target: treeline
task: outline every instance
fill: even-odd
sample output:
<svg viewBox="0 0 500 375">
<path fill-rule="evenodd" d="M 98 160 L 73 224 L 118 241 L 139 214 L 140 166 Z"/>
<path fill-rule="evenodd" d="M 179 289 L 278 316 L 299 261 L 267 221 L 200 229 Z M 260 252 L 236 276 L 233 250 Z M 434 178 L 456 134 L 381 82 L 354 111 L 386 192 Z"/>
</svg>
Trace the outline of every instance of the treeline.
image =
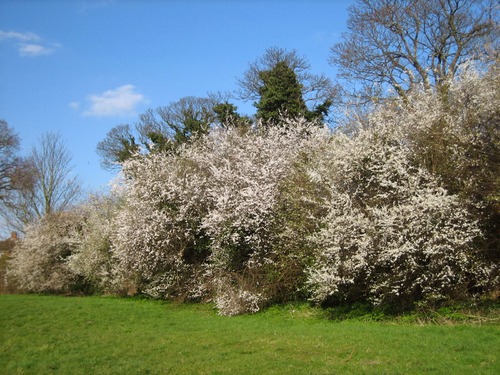
<svg viewBox="0 0 500 375">
<path fill-rule="evenodd" d="M 498 17 L 489 1 L 411 1 L 361 0 L 352 8 L 344 41 L 332 46 L 331 61 L 341 69 L 335 84 L 323 75 L 311 75 L 306 61 L 295 53 L 272 47 L 245 72 L 235 97 L 254 101 L 257 112 L 251 117 L 240 115 L 228 97 L 217 95 L 204 98 L 188 97 L 141 115 L 136 125 L 117 125 L 97 147 L 105 168 L 119 168 L 121 175 L 110 195 L 90 197 L 85 203 L 43 212 L 24 226 L 25 235 L 10 262 L 9 279 L 22 290 L 37 292 L 137 294 L 180 300 L 213 301 L 223 315 L 257 311 L 270 304 L 305 299 L 324 305 L 361 302 L 401 309 L 493 295 L 499 288 L 500 164 L 500 89 L 498 69 Z M 333 115 L 335 127 L 324 125 Z"/>
<path fill-rule="evenodd" d="M 275 46 L 266 50 L 263 56 L 251 64 L 238 83 L 239 89 L 233 94 L 211 94 L 206 97 L 184 97 L 167 105 L 148 110 L 140 116 L 134 126 L 127 124 L 120 124 L 111 129 L 104 140 L 97 145 L 97 151 L 101 158 L 101 163 L 104 168 L 112 170 L 119 169 L 124 161 L 138 154 L 161 152 L 175 152 L 177 147 L 198 137 L 206 135 L 215 127 L 251 127 L 257 122 L 266 126 L 274 126 L 280 123 L 283 117 L 294 118 L 302 118 L 321 124 L 325 123 L 333 103 L 338 94 L 338 90 L 329 78 L 311 73 L 309 64 L 305 58 L 299 56 L 295 50 L 289 51 Z M 252 101 L 257 111 L 253 116 L 241 115 L 234 104 L 230 102 L 231 98 Z"/>
<path fill-rule="evenodd" d="M 483 76 L 467 71 L 449 85 L 446 103 L 435 93 L 422 91 L 380 107 L 364 119 L 362 128 L 353 136 L 333 132 L 305 119 L 286 119 L 274 127 L 222 127 L 179 147 L 175 153 L 154 153 L 123 162 L 123 177 L 112 196 L 94 198 L 73 210 L 48 215 L 28 230 L 11 263 L 11 275 L 22 289 L 37 292 L 141 293 L 156 298 L 214 301 L 222 315 L 256 311 L 269 304 L 307 298 L 322 304 L 361 302 L 409 308 L 417 302 L 434 304 L 486 294 L 498 288 L 498 243 L 499 193 L 500 84 L 496 66 Z"/>
</svg>

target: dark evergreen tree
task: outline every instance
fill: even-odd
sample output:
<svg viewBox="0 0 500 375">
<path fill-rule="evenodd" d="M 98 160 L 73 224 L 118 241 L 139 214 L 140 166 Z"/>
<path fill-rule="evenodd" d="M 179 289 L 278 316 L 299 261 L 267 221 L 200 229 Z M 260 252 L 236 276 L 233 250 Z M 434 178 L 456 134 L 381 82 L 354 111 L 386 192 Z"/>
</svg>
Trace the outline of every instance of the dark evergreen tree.
<svg viewBox="0 0 500 375">
<path fill-rule="evenodd" d="M 267 124 L 277 124 L 283 116 L 293 118 L 304 117 L 308 120 L 312 121 L 321 120 L 328 114 L 328 109 L 331 105 L 331 100 L 328 99 L 323 103 L 317 106 L 312 110 L 308 109 L 302 94 L 303 88 L 292 68 L 290 68 L 284 60 L 276 64 L 272 69 L 260 72 L 259 76 L 263 84 L 259 90 L 260 100 L 254 104 L 257 109 L 257 117 Z"/>
<path fill-rule="evenodd" d="M 260 100 L 254 104 L 257 109 L 257 117 L 265 123 L 273 124 L 278 122 L 282 116 L 293 117 L 298 117 L 303 115 L 308 110 L 302 97 L 302 88 L 293 70 L 284 62 L 278 62 L 273 69 L 266 71 L 262 71 L 259 75 L 263 83 L 259 90 Z"/>
</svg>

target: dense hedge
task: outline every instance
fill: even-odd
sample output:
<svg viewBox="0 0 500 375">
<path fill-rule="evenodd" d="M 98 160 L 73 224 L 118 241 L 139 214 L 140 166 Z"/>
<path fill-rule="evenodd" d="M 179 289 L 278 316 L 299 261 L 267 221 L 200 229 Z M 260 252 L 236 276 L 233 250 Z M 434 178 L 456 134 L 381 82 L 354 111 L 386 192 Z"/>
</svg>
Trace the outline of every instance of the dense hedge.
<svg viewBox="0 0 500 375">
<path fill-rule="evenodd" d="M 111 197 L 94 198 L 71 212 L 55 214 L 29 228 L 11 263 L 10 276 L 23 290 L 59 292 L 143 293 L 156 298 L 214 301 L 222 315 L 255 312 L 267 304 L 305 298 L 324 305 L 359 301 L 411 308 L 415 302 L 438 303 L 485 293 L 498 287 L 498 238 L 500 155 L 500 84 L 496 67 L 481 75 L 466 69 L 451 86 L 445 98 L 430 92 L 418 92 L 403 102 L 394 101 L 373 111 L 357 128 L 354 136 L 334 132 L 300 119 L 284 119 L 280 125 L 214 129 L 208 135 L 184 145 L 174 153 L 138 155 L 123 164 L 122 177 Z"/>
</svg>

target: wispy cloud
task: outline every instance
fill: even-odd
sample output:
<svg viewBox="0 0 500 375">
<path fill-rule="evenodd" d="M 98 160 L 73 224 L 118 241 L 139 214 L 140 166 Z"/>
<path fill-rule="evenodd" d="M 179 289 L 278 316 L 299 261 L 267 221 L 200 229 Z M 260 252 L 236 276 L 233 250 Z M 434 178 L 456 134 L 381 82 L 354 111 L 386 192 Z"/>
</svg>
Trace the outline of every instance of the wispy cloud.
<svg viewBox="0 0 500 375">
<path fill-rule="evenodd" d="M 101 117 L 106 116 L 126 116 L 135 114 L 136 106 L 142 103 L 147 103 L 147 99 L 142 94 L 138 93 L 133 85 L 129 84 L 118 87 L 115 89 L 109 90 L 99 94 L 94 94 L 88 95 L 86 99 L 87 109 L 81 113 L 85 116 L 97 116 Z M 71 108 L 78 110 L 80 106 L 78 102 L 73 102 L 69 104 Z"/>
<path fill-rule="evenodd" d="M 36 34 L 32 33 L 23 33 L 12 31 L 7 32 L 5 31 L 0 30 L 0 41 L 5 40 L 13 40 L 23 42 L 27 42 L 38 41 L 42 39 Z"/>
<path fill-rule="evenodd" d="M 18 50 L 19 54 L 24 57 L 32 57 L 50 54 L 62 46 L 58 43 L 54 43 L 45 41 L 37 34 L 28 32 L 4 31 L 0 30 L 0 41 L 10 42 L 14 44 Z"/>
<path fill-rule="evenodd" d="M 43 55 L 47 55 L 52 53 L 56 50 L 55 49 L 61 47 L 59 46 L 61 45 L 55 44 L 50 47 L 46 46 L 37 44 L 23 44 L 19 46 L 19 52 L 21 56 L 31 57 Z"/>
<path fill-rule="evenodd" d="M 80 103 L 78 102 L 70 102 L 68 106 L 73 109 L 77 111 L 80 109 Z"/>
</svg>

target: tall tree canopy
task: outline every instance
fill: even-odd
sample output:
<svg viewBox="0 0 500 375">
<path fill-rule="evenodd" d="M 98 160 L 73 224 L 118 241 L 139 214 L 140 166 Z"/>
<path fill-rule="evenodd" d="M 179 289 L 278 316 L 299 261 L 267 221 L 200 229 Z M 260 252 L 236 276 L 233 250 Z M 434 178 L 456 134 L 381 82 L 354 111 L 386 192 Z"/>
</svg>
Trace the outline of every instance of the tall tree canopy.
<svg viewBox="0 0 500 375">
<path fill-rule="evenodd" d="M 251 120 L 248 116 L 244 116 L 240 115 L 237 111 L 237 106 L 225 100 L 213 106 L 213 111 L 215 112 L 217 119 L 218 125 L 224 128 L 244 126 L 248 126 L 251 124 Z"/>
<path fill-rule="evenodd" d="M 286 62 L 282 61 L 275 65 L 272 69 L 260 72 L 260 77 L 263 84 L 259 89 L 260 99 L 255 105 L 257 109 L 257 118 L 262 120 L 267 124 L 273 124 L 278 123 L 283 116 L 293 118 L 303 117 L 311 121 L 319 120 L 322 121 L 327 114 L 332 101 L 327 99 L 323 104 L 316 107 L 312 110 L 308 109 L 302 94 L 302 86 L 293 70 L 288 66 Z"/>
<path fill-rule="evenodd" d="M 283 61 L 275 65 L 273 69 L 259 72 L 259 76 L 264 84 L 259 88 L 260 100 L 255 105 L 257 109 L 257 117 L 261 119 L 265 122 L 274 122 L 278 121 L 280 116 L 285 114 L 291 117 L 296 117 L 305 114 L 307 108 L 302 97 L 302 88 L 293 70 Z"/>
<path fill-rule="evenodd" d="M 0 120 L 0 201 L 4 201 L 6 199 L 9 192 L 14 189 L 16 172 L 20 165 L 21 160 L 17 154 L 19 147 L 19 138 L 4 120 Z"/>
<path fill-rule="evenodd" d="M 105 169 L 111 170 L 119 168 L 119 165 L 139 151 L 139 145 L 136 140 L 129 125 L 125 124 L 114 126 L 107 134 L 106 138 L 98 143 L 97 148 L 97 152 L 101 158 L 101 166 Z"/>
<path fill-rule="evenodd" d="M 447 82 L 455 76 L 461 64 L 465 61 L 485 56 L 490 59 L 494 59 L 493 55 L 498 55 L 498 40 L 499 32 L 498 3 L 494 0 L 358 0 L 351 8 L 347 24 L 349 31 L 343 35 L 343 41 L 334 45 L 331 49 L 330 63 L 339 68 L 339 77 L 357 85 L 350 93 L 358 99 L 369 102 L 383 98 L 390 94 L 389 90 L 406 99 L 409 91 L 421 84 L 425 88 L 446 92 Z"/>
<path fill-rule="evenodd" d="M 331 104 L 332 100 L 336 96 L 336 91 L 330 79 L 323 75 L 315 75 L 310 72 L 310 64 L 303 58 L 298 56 L 295 50 L 289 51 L 275 46 L 266 50 L 263 56 L 251 63 L 242 78 L 238 80 L 239 88 L 236 93 L 237 99 L 254 101 L 258 110 L 257 115 L 265 119 L 269 117 L 274 118 L 272 114 L 263 114 L 267 111 L 274 111 L 279 110 L 290 114 L 301 113 L 316 113 L 321 115 L 326 113 Z M 307 112 L 307 108 L 312 108 L 311 112 Z M 286 95 L 292 95 L 287 100 Z M 296 97 L 300 93 L 300 98 Z"/>
<path fill-rule="evenodd" d="M 143 143 L 158 147 L 174 147 L 188 141 L 192 138 L 207 133 L 210 127 L 216 120 L 217 116 L 213 109 L 218 103 L 217 99 L 190 96 L 182 98 L 178 101 L 170 103 L 169 105 L 160 107 L 155 110 L 151 109 L 141 115 L 136 127 L 140 135 Z"/>
<path fill-rule="evenodd" d="M 6 218 L 11 227 L 22 232 L 26 225 L 37 221 L 46 215 L 66 210 L 77 203 L 81 195 L 81 183 L 77 176 L 72 175 L 72 157 L 59 134 L 51 133 L 46 133 L 41 138 L 38 146 L 33 148 L 27 160 L 29 167 L 26 171 L 26 178 L 30 178 L 30 183 L 22 186 L 16 190 L 7 208 Z"/>
<path fill-rule="evenodd" d="M 117 125 L 108 132 L 105 139 L 98 143 L 97 151 L 101 158 L 101 165 L 106 169 L 112 169 L 119 168 L 121 163 L 140 151 L 142 145 L 145 152 L 169 152 L 174 150 L 180 145 L 208 132 L 212 125 L 228 121 L 236 125 L 247 124 L 249 120 L 237 114 L 235 106 L 217 97 L 201 97 L 187 96 L 166 106 L 159 107 L 155 110 L 151 109 L 140 115 L 139 120 L 132 129 L 129 125 Z"/>
</svg>

